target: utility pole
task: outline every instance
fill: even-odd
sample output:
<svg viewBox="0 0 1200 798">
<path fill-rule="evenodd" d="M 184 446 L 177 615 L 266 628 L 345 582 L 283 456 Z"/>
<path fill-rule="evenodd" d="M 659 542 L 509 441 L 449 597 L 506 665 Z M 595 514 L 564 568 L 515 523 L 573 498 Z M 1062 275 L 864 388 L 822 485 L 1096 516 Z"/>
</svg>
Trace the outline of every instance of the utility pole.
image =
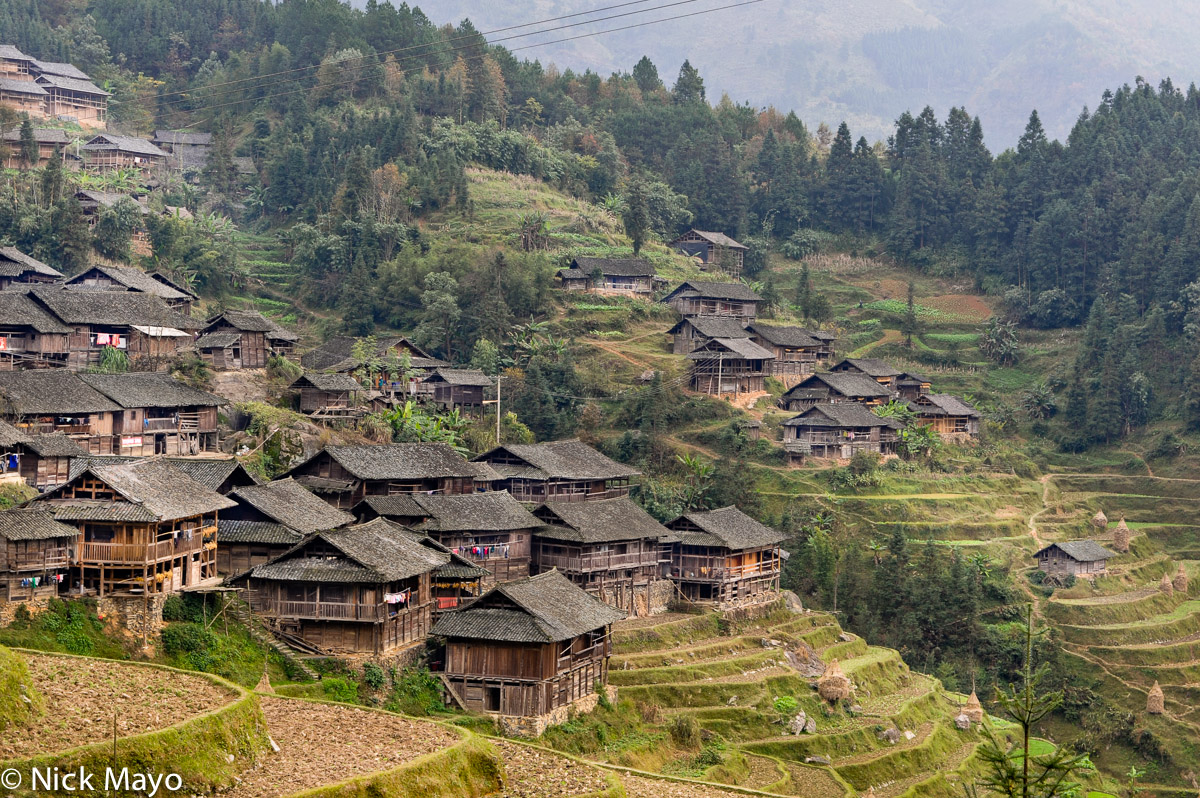
<svg viewBox="0 0 1200 798">
<path fill-rule="evenodd" d="M 496 445 L 499 446 L 501 441 L 501 384 L 502 376 L 498 375 L 496 382 L 497 395 L 495 400 L 484 400 L 483 404 L 496 404 Z"/>
</svg>

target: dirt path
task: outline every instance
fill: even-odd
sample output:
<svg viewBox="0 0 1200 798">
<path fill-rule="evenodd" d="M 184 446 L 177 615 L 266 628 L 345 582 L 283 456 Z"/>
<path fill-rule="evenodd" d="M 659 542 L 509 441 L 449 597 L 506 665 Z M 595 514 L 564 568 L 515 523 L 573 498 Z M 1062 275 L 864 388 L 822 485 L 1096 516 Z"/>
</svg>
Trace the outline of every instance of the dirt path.
<svg viewBox="0 0 1200 798">
<path fill-rule="evenodd" d="M 847 357 L 857 358 L 863 357 L 871 351 L 880 346 L 891 343 L 897 343 L 903 339 L 902 333 L 898 330 L 890 329 L 886 329 L 882 338 L 876 341 L 870 343 L 856 350 Z"/>
<path fill-rule="evenodd" d="M 651 366 L 643 361 L 637 360 L 616 349 L 613 345 L 598 341 L 588 341 L 587 343 L 605 351 L 622 359 L 637 367 L 641 368 L 645 370 L 650 370 Z"/>
</svg>

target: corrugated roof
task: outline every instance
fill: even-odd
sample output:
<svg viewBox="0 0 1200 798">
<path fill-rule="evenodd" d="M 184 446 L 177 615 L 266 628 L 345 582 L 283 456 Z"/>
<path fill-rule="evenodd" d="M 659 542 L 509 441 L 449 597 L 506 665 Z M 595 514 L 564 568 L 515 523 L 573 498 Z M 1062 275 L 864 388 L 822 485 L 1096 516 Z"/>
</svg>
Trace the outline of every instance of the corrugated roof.
<svg viewBox="0 0 1200 798">
<path fill-rule="evenodd" d="M 34 273 L 49 277 L 62 278 L 63 274 L 57 270 L 11 246 L 0 247 L 0 276 L 14 277 L 29 273 Z"/>
<path fill-rule="evenodd" d="M 135 137 L 105 133 L 96 136 L 91 139 L 80 148 L 84 151 L 102 151 L 113 150 L 151 157 L 167 158 L 167 154 L 147 140 Z"/>
<path fill-rule="evenodd" d="M 0 538 L 11 541 L 42 540 L 61 538 L 74 538 L 80 535 L 79 529 L 56 521 L 52 514 L 45 508 L 28 507 L 8 509 L 0 513 Z"/>
<path fill-rule="evenodd" d="M 534 534 L 539 537 L 585 543 L 599 543 L 623 540 L 648 539 L 657 539 L 669 533 L 666 528 L 626 496 L 598 501 L 582 502 L 546 502 L 533 512 L 547 524 L 536 529 Z"/>
<path fill-rule="evenodd" d="M 102 264 L 92 267 L 119 284 L 133 291 L 154 295 L 167 300 L 184 300 L 189 299 L 190 295 L 157 280 L 142 270 L 131 267 L 115 266 Z M 92 268 L 79 275 L 66 281 L 68 285 L 76 284 L 84 279 Z"/>
<path fill-rule="evenodd" d="M 8 290 L 0 292 L 0 328 L 29 327 L 41 334 L 69 334 L 73 329 L 64 324 L 45 308 L 21 291 Z"/>
<path fill-rule="evenodd" d="M 748 328 L 765 341 L 778 346 L 793 347 L 817 347 L 825 344 L 822 340 L 815 337 L 811 331 L 801 327 L 768 325 L 760 322 L 751 322 Z"/>
<path fill-rule="evenodd" d="M 682 544 L 690 545 L 714 546 L 737 550 L 756 548 L 775 545 L 785 539 L 786 535 L 762 524 L 735 507 L 731 506 L 711 511 L 698 511 L 686 513 L 665 525 L 669 528 L 680 532 Z M 689 525 L 699 528 L 700 533 L 687 529 Z"/>
<path fill-rule="evenodd" d="M 719 359 L 754 359 L 771 360 L 775 359 L 774 353 L 765 349 L 747 338 L 713 338 L 699 348 L 688 354 L 688 359 L 700 361 Z"/>
<path fill-rule="evenodd" d="M 148 325 L 170 327 L 185 330 L 196 330 L 199 325 L 195 320 L 168 306 L 160 297 L 143 293 L 120 291 L 92 291 L 70 290 L 58 287 L 33 288 L 29 294 L 66 324 L 86 324 L 112 326 Z"/>
<path fill-rule="evenodd" d="M 639 471 L 609 458 L 581 441 L 573 439 L 536 444 L 507 444 L 493 449 L 475 458 L 476 461 L 490 462 L 498 472 L 505 473 L 494 461 L 505 453 L 523 461 L 535 470 L 531 477 L 537 479 L 616 479 L 641 475 Z"/>
<path fill-rule="evenodd" d="M 682 293 L 686 293 L 703 298 L 724 299 L 743 301 L 761 301 L 761 297 L 746 285 L 735 282 L 713 282 L 689 280 L 683 283 L 664 299 L 665 302 Z"/>
<path fill-rule="evenodd" d="M 311 372 L 303 375 L 290 384 L 289 388 L 311 387 L 321 391 L 333 392 L 350 391 L 364 391 L 364 387 L 348 374 Z"/>
<path fill-rule="evenodd" d="M 546 643 L 565 641 L 624 619 L 626 615 L 576 586 L 555 569 L 546 573 L 498 585 L 466 608 L 444 614 L 434 625 L 432 633 L 440 636 L 509 642 Z"/>
<path fill-rule="evenodd" d="M 77 510 L 84 513 L 83 517 L 103 517 L 106 510 L 119 516 L 129 508 L 136 508 L 140 513 L 129 512 L 140 520 L 169 521 L 217 511 L 235 506 L 233 501 L 209 489 L 182 471 L 172 467 L 164 458 L 151 458 L 144 460 L 124 463 L 102 464 L 97 460 L 91 460 L 86 469 L 63 486 L 46 493 L 33 501 L 46 501 L 54 506 L 56 517 L 62 518 L 64 512 L 74 518 L 79 516 Z M 63 488 L 90 473 L 111 488 L 126 500 L 126 506 L 122 508 L 122 503 L 84 501 L 61 498 Z M 85 514 L 98 511 L 98 516 Z"/>
<path fill-rule="evenodd" d="M 326 453 L 354 476 L 362 480 L 460 478 L 474 477 L 476 470 L 450 446 L 442 443 L 394 443 L 392 444 L 327 446 L 307 462 Z M 289 474 L 296 473 L 304 464 L 290 470 Z"/>
<path fill-rule="evenodd" d="M 588 277 L 598 268 L 606 275 L 636 277 L 642 276 L 653 277 L 656 273 L 653 265 L 647 261 L 640 259 L 625 259 L 590 257 L 577 257 L 572 260 L 573 266 L 581 270 Z"/>
<path fill-rule="evenodd" d="M 522 529 L 531 529 L 539 525 L 540 521 L 506 491 L 493 491 L 484 493 L 455 495 L 435 495 L 413 494 L 412 499 L 423 511 L 428 520 L 418 524 L 413 528 L 422 531 L 508 531 Z"/>
<path fill-rule="evenodd" d="M 134 408 L 153 407 L 157 408 L 216 407 L 229 403 L 225 398 L 192 387 L 163 372 L 130 372 L 118 374 L 78 374 L 80 379 L 124 408 Z"/>
<path fill-rule="evenodd" d="M 266 521 L 253 521 L 218 518 L 218 538 L 220 545 L 233 544 L 294 545 L 303 539 L 303 535 L 282 524 Z"/>
<path fill-rule="evenodd" d="M 23 415 L 67 415 L 87 413 L 116 411 L 122 409 L 114 401 L 82 381 L 77 374 L 62 369 L 0 372 L 0 407 L 6 412 Z"/>
<path fill-rule="evenodd" d="M 869 376 L 854 372 L 841 372 L 837 373 L 824 373 L 811 375 L 799 383 L 783 395 L 784 400 L 806 396 L 816 386 L 823 385 L 835 393 L 848 397 L 874 398 L 891 396 L 888 389 Z"/>
<path fill-rule="evenodd" d="M 426 378 L 425 382 L 443 382 L 451 385 L 485 387 L 493 385 L 493 380 L 481 371 L 472 369 L 439 368 L 434 370 L 433 374 Z"/>
<path fill-rule="evenodd" d="M 817 404 L 798 415 L 784 422 L 784 426 L 802 427 L 807 426 L 834 427 L 883 427 L 899 429 L 902 425 L 894 419 L 879 417 L 866 407 L 858 403 L 850 402 Z"/>
<path fill-rule="evenodd" d="M 900 375 L 900 370 L 883 360 L 875 358 L 846 358 L 830 368 L 836 370 L 847 365 L 868 376 L 875 377 L 892 377 Z"/>
<path fill-rule="evenodd" d="M 296 482 L 292 479 L 281 479 L 262 485 L 242 487 L 231 492 L 230 497 L 243 504 L 248 505 L 264 515 L 301 533 L 306 534 L 352 524 L 355 520 L 351 514 L 336 509 Z"/>
<path fill-rule="evenodd" d="M 1034 556 L 1039 556 L 1044 552 L 1056 547 L 1078 562 L 1090 562 L 1109 559 L 1118 555 L 1092 540 L 1076 540 L 1050 544 L 1037 552 Z"/>
</svg>

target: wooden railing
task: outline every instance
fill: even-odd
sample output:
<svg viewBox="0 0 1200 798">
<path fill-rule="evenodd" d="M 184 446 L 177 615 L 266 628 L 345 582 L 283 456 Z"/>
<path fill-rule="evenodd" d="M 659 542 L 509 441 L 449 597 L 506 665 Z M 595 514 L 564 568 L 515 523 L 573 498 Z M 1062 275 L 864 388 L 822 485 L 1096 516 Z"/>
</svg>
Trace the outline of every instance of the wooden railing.
<svg viewBox="0 0 1200 798">
<path fill-rule="evenodd" d="M 70 547 L 60 547 L 32 552 L 19 552 L 14 560 L 10 560 L 9 568 L 14 571 L 48 570 L 68 567 L 70 560 Z"/>
<path fill-rule="evenodd" d="M 142 563 L 166 560 L 201 550 L 208 537 L 215 532 L 215 528 L 210 527 L 203 530 L 195 530 L 190 541 L 181 534 L 178 542 L 170 540 L 147 544 L 85 541 L 80 544 L 79 561 L 86 562 Z"/>
<path fill-rule="evenodd" d="M 615 554 L 608 552 L 595 552 L 577 556 L 549 553 L 542 551 L 538 556 L 538 563 L 544 567 L 557 567 L 563 570 L 579 572 L 646 567 L 655 567 L 658 562 L 658 551 L 649 551 L 637 553 Z"/>
<path fill-rule="evenodd" d="M 768 560 L 763 562 L 731 567 L 720 565 L 714 565 L 712 560 L 695 558 L 685 558 L 684 561 L 673 561 L 670 568 L 672 577 L 693 581 L 710 581 L 717 582 L 758 576 L 767 577 L 774 576 L 780 573 L 780 564 L 778 560 Z"/>
<path fill-rule="evenodd" d="M 596 501 L 611 498 L 628 496 L 630 492 L 630 485 L 612 487 L 602 491 L 589 492 L 585 491 L 564 493 L 546 493 L 517 485 L 511 488 L 512 496 L 519 501 L 528 502 L 541 502 L 545 501 L 568 502 Z"/>
<path fill-rule="evenodd" d="M 419 614 L 424 605 L 412 605 L 393 613 L 391 609 L 401 607 L 381 602 L 376 604 L 362 604 L 343 602 L 305 601 L 290 601 L 268 598 L 259 598 L 254 605 L 255 611 L 265 615 L 288 619 L 354 621 L 381 622 Z"/>
</svg>

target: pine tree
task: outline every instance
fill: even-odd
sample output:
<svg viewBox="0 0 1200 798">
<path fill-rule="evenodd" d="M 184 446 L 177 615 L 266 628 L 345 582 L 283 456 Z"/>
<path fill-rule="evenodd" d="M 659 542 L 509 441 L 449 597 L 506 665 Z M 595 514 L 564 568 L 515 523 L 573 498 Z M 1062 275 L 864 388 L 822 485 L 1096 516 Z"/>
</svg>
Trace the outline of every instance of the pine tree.
<svg viewBox="0 0 1200 798">
<path fill-rule="evenodd" d="M 643 56 L 634 67 L 632 73 L 632 77 L 643 94 L 650 93 L 663 87 L 657 68 L 647 56 Z"/>
<path fill-rule="evenodd" d="M 904 335 L 907 348 L 912 349 L 912 337 L 916 333 L 918 324 L 915 306 L 915 284 L 911 279 L 908 284 L 906 309 L 902 325 L 902 332 Z"/>
<path fill-rule="evenodd" d="M 703 80 L 697 70 L 691 66 L 690 61 L 685 60 L 680 69 L 678 77 L 673 89 L 673 98 L 675 103 L 680 104 L 700 103 L 705 101 L 705 89 Z"/>
<path fill-rule="evenodd" d="M 626 234 L 630 238 L 633 250 L 635 256 L 639 254 L 645 241 L 649 226 L 649 207 L 646 183 L 640 179 L 635 179 L 630 182 L 628 193 L 622 215 L 622 219 Z"/>
</svg>

